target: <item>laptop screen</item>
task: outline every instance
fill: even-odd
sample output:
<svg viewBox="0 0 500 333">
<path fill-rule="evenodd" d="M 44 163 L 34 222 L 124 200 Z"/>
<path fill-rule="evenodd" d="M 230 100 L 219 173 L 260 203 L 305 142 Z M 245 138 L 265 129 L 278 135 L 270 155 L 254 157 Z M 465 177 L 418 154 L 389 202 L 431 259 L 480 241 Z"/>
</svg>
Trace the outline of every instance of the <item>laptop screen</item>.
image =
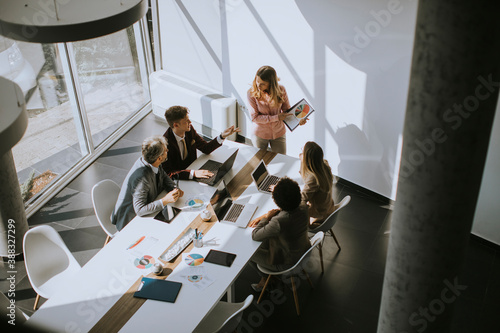
<svg viewBox="0 0 500 333">
<path fill-rule="evenodd" d="M 252 176 L 258 187 L 267 176 L 268 174 L 267 169 L 263 161 L 261 161 L 256 169 L 253 171 Z"/>
<path fill-rule="evenodd" d="M 230 207 L 232 203 L 231 197 L 226 187 L 224 181 L 217 189 L 214 194 L 210 200 L 210 203 L 219 221 L 221 221 Z"/>
<path fill-rule="evenodd" d="M 223 177 L 225 176 L 225 175 L 232 167 L 236 158 L 237 152 L 238 154 L 239 149 L 237 149 L 221 166 L 218 171 L 216 177 L 216 181 L 215 183 Z"/>
</svg>

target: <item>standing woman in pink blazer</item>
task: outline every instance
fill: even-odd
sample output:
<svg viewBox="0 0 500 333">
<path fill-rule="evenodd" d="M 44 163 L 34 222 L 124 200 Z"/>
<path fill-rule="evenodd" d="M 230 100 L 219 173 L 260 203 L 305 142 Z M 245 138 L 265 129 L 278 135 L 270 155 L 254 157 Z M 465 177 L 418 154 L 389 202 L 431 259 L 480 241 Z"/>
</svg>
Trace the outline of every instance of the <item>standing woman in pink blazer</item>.
<svg viewBox="0 0 500 333">
<path fill-rule="evenodd" d="M 283 112 L 289 109 L 290 105 L 286 90 L 284 86 L 278 84 L 279 79 L 274 68 L 270 66 L 261 66 L 258 70 L 253 81 L 252 86 L 247 92 L 247 96 L 251 110 L 251 119 L 256 125 L 254 133 L 256 137 L 256 146 L 260 149 L 267 149 L 270 144 L 271 151 L 279 153 L 286 154 L 286 129 L 283 121 L 287 115 Z"/>
</svg>

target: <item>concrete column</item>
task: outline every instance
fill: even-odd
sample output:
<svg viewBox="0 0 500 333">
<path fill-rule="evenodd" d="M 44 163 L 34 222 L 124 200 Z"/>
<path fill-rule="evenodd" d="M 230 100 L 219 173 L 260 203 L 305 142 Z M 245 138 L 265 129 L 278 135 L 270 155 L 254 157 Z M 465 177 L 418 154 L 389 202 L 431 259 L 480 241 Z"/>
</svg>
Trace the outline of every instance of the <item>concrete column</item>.
<svg viewBox="0 0 500 333">
<path fill-rule="evenodd" d="M 449 332 L 455 303 L 467 287 L 458 279 L 468 242 L 488 147 L 489 137 L 497 103 L 500 79 L 500 58 L 498 13 L 499 5 L 494 0 L 445 0 L 439 1 L 419 0 L 408 102 L 404 127 L 402 159 L 388 251 L 378 328 L 378 332 Z"/>
<path fill-rule="evenodd" d="M 29 228 L 27 222 L 23 201 L 21 197 L 21 193 L 13 158 L 11 150 L 1 156 L 0 157 L 0 230 L 1 234 L 0 239 L 0 256 L 7 257 L 7 256 L 22 253 L 22 243 L 24 234 Z"/>
<path fill-rule="evenodd" d="M 21 193 L 11 149 L 23 136 L 27 127 L 28 122 L 28 118 L 25 107 L 24 95 L 18 85 L 0 76 L 0 100 L 2 101 L 0 105 L 0 257 L 8 257 L 12 259 L 14 254 L 22 253 L 22 242 L 24 234 L 28 230 L 28 226 L 23 202 L 21 197 Z"/>
</svg>

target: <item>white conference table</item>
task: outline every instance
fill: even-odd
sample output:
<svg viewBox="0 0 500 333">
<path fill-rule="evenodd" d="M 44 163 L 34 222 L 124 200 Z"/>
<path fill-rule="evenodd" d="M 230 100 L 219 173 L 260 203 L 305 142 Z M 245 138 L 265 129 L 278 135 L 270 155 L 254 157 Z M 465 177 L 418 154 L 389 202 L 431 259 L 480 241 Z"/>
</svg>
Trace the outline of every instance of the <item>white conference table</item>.
<svg viewBox="0 0 500 333">
<path fill-rule="evenodd" d="M 61 286 L 60 290 L 42 305 L 27 322 L 26 325 L 51 332 L 89 332 L 96 324 L 142 275 L 146 276 L 151 270 L 137 268 L 133 261 L 136 257 L 127 248 L 141 236 L 145 236 L 147 241 L 147 254 L 159 262 L 158 258 L 199 214 L 199 210 L 183 211 L 169 224 L 158 221 L 152 217 L 136 217 L 90 260 L 74 277 Z M 121 328 L 119 332 L 136 332 L 144 328 L 149 332 L 161 331 L 182 332 L 191 332 L 232 286 L 260 243 L 251 239 L 252 228 L 245 229 L 213 221 L 214 224 L 204 237 L 205 241 L 216 237 L 217 245 L 205 246 L 191 249 L 190 253 L 197 253 L 205 256 L 212 249 L 238 254 L 230 268 L 205 262 L 198 267 L 204 267 L 206 273 L 214 282 L 201 291 L 184 277 L 190 268 L 183 260 L 179 264 L 166 279 L 184 283 L 175 303 L 147 300 Z M 198 169 L 208 158 L 223 162 L 238 147 L 239 151 L 232 169 L 224 178 L 228 183 L 258 151 L 255 147 L 241 144 L 226 140 L 225 144 L 210 155 L 198 154 L 199 158 L 191 165 L 191 169 Z M 297 158 L 278 154 L 268 165 L 269 173 L 281 176 L 286 175 L 302 184 L 298 171 L 300 162 Z M 269 194 L 259 192 L 252 182 L 238 198 L 238 202 L 250 202 L 259 205 L 254 217 L 259 216 L 276 207 Z M 185 193 L 174 206 L 184 207 L 187 201 L 195 195 L 204 197 L 208 200 L 214 192 L 216 188 L 192 181 L 180 181 L 179 186 Z M 233 295 L 228 292 L 228 300 L 232 301 Z M 150 241 L 156 239 L 156 243 Z"/>
</svg>

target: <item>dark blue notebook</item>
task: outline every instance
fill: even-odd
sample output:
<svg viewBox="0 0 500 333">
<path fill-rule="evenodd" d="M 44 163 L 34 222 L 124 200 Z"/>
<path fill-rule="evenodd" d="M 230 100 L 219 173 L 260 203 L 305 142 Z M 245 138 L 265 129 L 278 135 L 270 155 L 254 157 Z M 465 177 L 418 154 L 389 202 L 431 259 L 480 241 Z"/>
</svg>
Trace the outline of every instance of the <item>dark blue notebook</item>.
<svg viewBox="0 0 500 333">
<path fill-rule="evenodd" d="M 169 302 L 174 303 L 177 297 L 182 286 L 182 283 L 173 281 L 158 279 L 143 277 L 141 281 L 141 284 L 138 289 L 134 294 L 134 298 L 135 297 L 150 299 Z"/>
</svg>

